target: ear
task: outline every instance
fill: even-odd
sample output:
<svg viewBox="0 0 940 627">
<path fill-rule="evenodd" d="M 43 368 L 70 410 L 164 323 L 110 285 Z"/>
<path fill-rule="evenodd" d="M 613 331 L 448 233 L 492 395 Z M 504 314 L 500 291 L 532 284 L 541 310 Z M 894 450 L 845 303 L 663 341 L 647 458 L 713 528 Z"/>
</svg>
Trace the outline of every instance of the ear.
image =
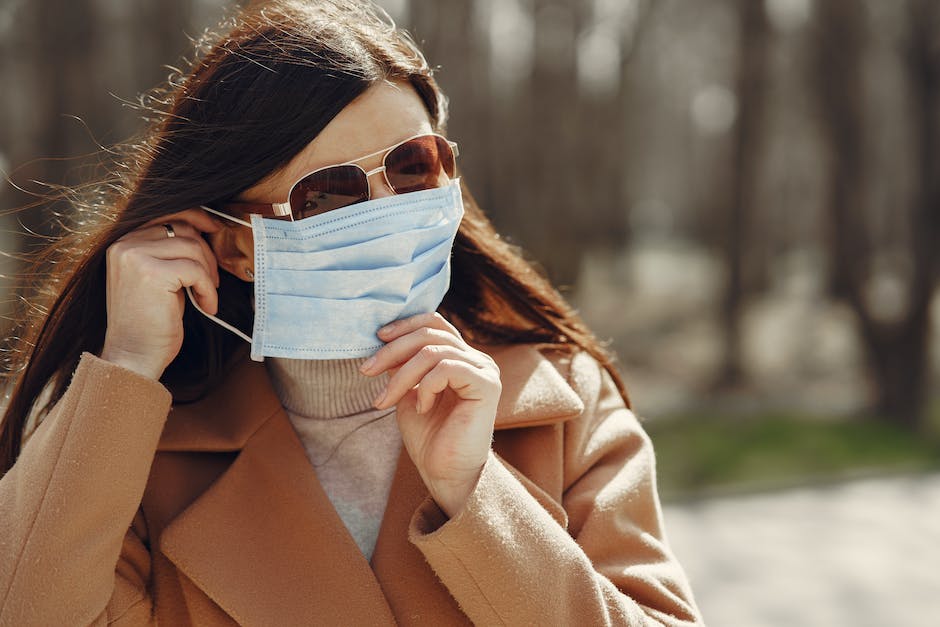
<svg viewBox="0 0 940 627">
<path fill-rule="evenodd" d="M 219 266 L 241 280 L 251 282 L 254 270 L 254 251 L 252 230 L 246 226 L 231 224 L 216 232 L 207 235 L 207 239 L 216 257 Z"/>
</svg>

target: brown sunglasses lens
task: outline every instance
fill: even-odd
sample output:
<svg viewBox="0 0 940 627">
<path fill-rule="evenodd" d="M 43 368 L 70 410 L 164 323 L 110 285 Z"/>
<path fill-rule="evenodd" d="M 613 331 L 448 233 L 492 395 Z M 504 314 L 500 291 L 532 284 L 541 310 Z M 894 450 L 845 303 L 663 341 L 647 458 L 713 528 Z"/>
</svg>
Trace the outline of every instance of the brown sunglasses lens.
<svg viewBox="0 0 940 627">
<path fill-rule="evenodd" d="M 444 138 L 432 135 L 426 135 L 409 140 L 389 152 L 384 161 L 388 182 L 397 194 L 436 188 L 445 184 L 455 176 L 455 155 L 450 145 Z M 355 165 L 337 165 L 311 173 L 295 185 L 291 192 L 289 200 L 294 220 L 298 220 L 369 200 L 369 185 L 365 171 Z"/>
<path fill-rule="evenodd" d="M 368 184 L 365 173 L 358 167 L 350 165 L 329 167 L 310 174 L 295 185 L 291 192 L 289 200 L 294 219 L 301 219 L 367 200 L 368 196 Z"/>
<path fill-rule="evenodd" d="M 453 178 L 455 174 L 455 160 L 453 150 L 446 140 L 439 136 L 425 135 L 408 141 L 389 152 L 385 159 L 386 175 L 389 183 L 397 194 L 430 189 L 439 187 L 447 182 L 447 178 Z"/>
</svg>

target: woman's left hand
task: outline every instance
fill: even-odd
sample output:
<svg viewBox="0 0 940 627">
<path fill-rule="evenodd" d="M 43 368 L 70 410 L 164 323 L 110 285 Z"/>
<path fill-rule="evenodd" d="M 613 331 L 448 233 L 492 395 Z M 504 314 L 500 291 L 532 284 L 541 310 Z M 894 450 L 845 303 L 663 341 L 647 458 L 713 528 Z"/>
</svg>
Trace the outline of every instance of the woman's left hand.
<svg viewBox="0 0 940 627">
<path fill-rule="evenodd" d="M 387 343 L 361 369 L 364 375 L 375 376 L 389 370 L 390 378 L 385 393 L 375 400 L 376 408 L 386 408 L 396 404 L 397 418 L 404 444 L 433 498 L 449 517 L 459 511 L 476 485 L 490 449 L 497 407 L 501 391 L 500 373 L 497 365 L 490 356 L 469 346 L 454 326 L 436 312 L 418 315 L 391 323 L 378 332 L 378 337 Z"/>
</svg>

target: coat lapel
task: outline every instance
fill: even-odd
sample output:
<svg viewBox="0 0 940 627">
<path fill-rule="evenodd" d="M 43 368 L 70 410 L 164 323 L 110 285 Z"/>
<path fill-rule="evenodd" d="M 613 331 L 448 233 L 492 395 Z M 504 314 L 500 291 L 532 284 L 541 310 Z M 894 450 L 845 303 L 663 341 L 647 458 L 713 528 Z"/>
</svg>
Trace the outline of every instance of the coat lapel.
<svg viewBox="0 0 940 627">
<path fill-rule="evenodd" d="M 234 462 L 208 489 L 165 528 L 160 539 L 160 550 L 216 603 L 241 624 L 395 624 L 391 611 L 368 563 L 356 545 L 320 485 L 291 424 L 281 409 L 257 426 L 250 419 L 232 416 L 234 426 L 224 433 L 199 432 L 202 439 L 217 449 L 225 440 L 233 444 L 244 437 L 240 430 L 251 430 Z M 176 445 L 191 450 L 197 440 L 175 440 Z M 252 402 L 254 408 L 267 403 L 263 397 Z M 275 397 L 273 390 L 261 388 L 262 395 Z"/>
<path fill-rule="evenodd" d="M 500 369 L 500 376 L 503 388 L 497 410 L 495 429 L 501 429 L 534 426 L 562 421 L 580 415 L 584 410 L 583 402 L 552 362 L 551 363 L 535 345 L 520 345 L 490 346 L 479 348 L 492 357 Z"/>
<path fill-rule="evenodd" d="M 428 566 L 423 554 L 408 540 L 409 524 L 414 513 L 430 494 L 403 446 L 371 563 L 374 573 L 386 596 L 399 625 L 438 625 L 471 624 L 448 591 Z"/>
<path fill-rule="evenodd" d="M 425 623 L 446 615 L 463 622 L 463 615 L 408 538 L 408 525 L 412 515 L 428 493 L 403 446 L 371 565 L 366 561 L 327 497 L 272 387 L 264 365 L 246 359 L 235 366 L 224 384 L 202 401 L 172 409 L 158 451 L 240 451 L 234 461 L 214 483 L 165 527 L 158 541 L 160 551 L 224 610 L 242 624 L 392 624 L 396 621 Z M 556 422 L 580 414 L 584 405 L 555 367 L 530 345 L 487 349 L 500 366 L 503 388 L 496 423 L 499 429 Z"/>
<path fill-rule="evenodd" d="M 241 450 L 255 431 L 276 413 L 283 409 L 272 387 L 264 364 L 249 360 L 246 352 L 235 363 L 223 383 L 198 402 L 172 406 L 158 446 L 158 451 L 234 451 Z"/>
</svg>

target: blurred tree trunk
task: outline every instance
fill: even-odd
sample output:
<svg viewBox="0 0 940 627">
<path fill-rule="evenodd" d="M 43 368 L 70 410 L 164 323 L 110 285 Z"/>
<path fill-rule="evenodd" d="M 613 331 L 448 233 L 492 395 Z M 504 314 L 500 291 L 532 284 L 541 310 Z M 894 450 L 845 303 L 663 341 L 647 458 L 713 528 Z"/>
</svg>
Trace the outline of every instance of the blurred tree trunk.
<svg viewBox="0 0 940 627">
<path fill-rule="evenodd" d="M 919 165 L 918 188 L 912 207 L 910 254 L 913 258 L 908 316 L 894 328 L 883 331 L 887 338 L 877 346 L 881 350 L 876 360 L 884 370 L 880 376 L 884 382 L 878 406 L 890 415 L 908 417 L 912 425 L 920 425 L 925 417 L 926 403 L 928 399 L 930 312 L 931 301 L 940 271 L 940 124 L 940 12 L 936 0 L 912 0 L 910 6 L 910 41 L 906 60 L 911 94 L 914 150 Z"/>
<path fill-rule="evenodd" d="M 609 17 L 598 12 L 598 3 L 594 2 L 590 28 L 601 30 L 613 39 L 619 50 L 619 65 L 614 72 L 614 84 L 594 90 L 582 90 L 579 102 L 579 125 L 581 138 L 576 148 L 578 157 L 576 165 L 580 171 L 576 184 L 580 188 L 584 206 L 581 218 L 576 221 L 579 239 L 583 243 L 616 255 L 627 243 L 629 238 L 629 191 L 624 182 L 628 166 L 627 113 L 629 106 L 630 65 L 652 10 L 652 1 L 636 0 L 632 11 L 619 19 L 619 23 L 609 24 Z"/>
<path fill-rule="evenodd" d="M 876 236 L 866 228 L 865 184 L 866 164 L 864 93 L 861 66 L 866 44 L 865 7 L 857 0 L 830 0 L 818 3 L 815 70 L 816 88 L 830 154 L 830 173 L 828 211 L 831 243 L 831 261 L 835 292 L 847 300 L 856 313 L 875 388 L 874 408 L 880 416 L 915 429 L 922 425 L 925 410 L 930 297 L 935 279 L 937 235 L 937 149 L 938 65 L 935 52 L 931 52 L 933 0 L 914 0 L 908 61 L 914 108 L 912 136 L 919 142 L 918 162 L 921 168 L 921 193 L 910 211 L 911 241 L 906 250 L 914 270 L 906 286 L 906 309 L 899 315 L 885 319 L 869 296 Z"/>
<path fill-rule="evenodd" d="M 458 142 L 461 155 L 458 160 L 461 173 L 482 208 L 487 209 L 492 196 L 488 166 L 491 159 L 490 137 L 488 131 L 492 123 L 490 116 L 489 54 L 475 21 L 475 0 L 410 0 L 410 29 L 435 72 L 435 77 L 450 100 L 450 118 L 447 131 L 450 138 Z"/>
<path fill-rule="evenodd" d="M 31 148 L 39 158 L 17 173 L 17 180 L 39 181 L 55 186 L 77 184 L 83 175 L 76 173 L 83 161 L 78 155 L 89 152 L 89 135 L 100 123 L 94 87 L 101 68 L 96 66 L 98 44 L 101 37 L 96 3 L 92 0 L 40 0 L 29 5 L 28 19 L 34 24 L 34 32 L 42 32 L 44 37 L 28 40 L 28 55 L 23 59 L 43 81 L 34 84 L 43 90 L 30 96 L 39 110 L 36 117 L 41 120 L 36 142 Z M 49 207 L 22 213 L 22 223 L 30 231 L 48 234 L 56 229 L 51 225 L 54 218 Z M 26 250 L 47 244 L 43 238 L 31 238 L 21 247 Z M 68 211 L 68 204 L 61 200 L 50 207 L 56 211 Z M 35 199 L 22 197 L 14 202 L 25 204 Z M 51 189 L 38 189 L 39 193 L 51 193 Z M 28 157 L 17 154 L 17 162 Z"/>
<path fill-rule="evenodd" d="M 817 4 L 814 53 L 811 64 L 814 70 L 815 91 L 819 101 L 824 138 L 828 143 L 829 176 L 827 217 L 829 221 L 830 275 L 830 288 L 834 296 L 847 299 L 862 315 L 864 308 L 861 291 L 870 251 L 861 216 L 864 206 L 865 145 L 861 59 L 865 45 L 863 7 L 859 0 L 825 0 Z"/>
<path fill-rule="evenodd" d="M 192 47 L 186 34 L 192 14 L 194 0 L 160 0 L 144 2 L 135 11 L 134 29 L 139 47 L 134 52 L 134 64 L 138 69 L 136 76 L 137 83 L 133 87 L 135 91 L 146 90 L 165 81 L 169 72 L 167 65 L 178 67 L 180 58 L 184 55 L 192 56 Z"/>
<path fill-rule="evenodd" d="M 769 28 L 763 2 L 752 0 L 738 0 L 739 37 L 737 79 L 738 114 L 733 141 L 733 164 L 729 184 L 731 197 L 727 209 L 721 251 L 727 273 L 721 309 L 721 316 L 725 347 L 723 363 L 715 387 L 730 388 L 738 386 L 744 377 L 742 361 L 741 333 L 742 311 L 750 277 L 746 271 L 749 248 L 749 221 L 759 209 L 756 194 L 763 134 L 765 106 Z"/>
<path fill-rule="evenodd" d="M 517 68 L 511 73 L 498 65 L 501 61 L 495 49 L 496 42 L 488 39 L 486 48 L 491 55 L 486 73 L 486 83 L 490 89 L 487 100 L 487 107 L 489 127 L 485 132 L 489 150 L 483 158 L 486 162 L 485 173 L 489 195 L 482 198 L 497 229 L 511 242 L 531 250 L 531 237 L 532 221 L 540 218 L 533 208 L 532 189 L 535 177 L 533 154 L 536 149 L 531 144 L 529 107 L 531 100 L 528 82 L 517 77 L 521 70 Z M 500 32 L 496 22 L 500 17 L 498 12 L 490 16 L 486 28 Z M 520 18 L 532 23 L 533 17 L 525 5 L 520 5 Z M 483 0 L 490 11 L 497 11 L 498 3 L 506 0 Z M 495 37 L 499 34 L 487 33 L 487 37 Z"/>
<path fill-rule="evenodd" d="M 528 234 L 528 247 L 545 267 L 554 283 L 563 289 L 573 286 L 578 277 L 585 244 L 578 238 L 576 223 L 592 219 L 594 208 L 584 201 L 583 182 L 578 178 L 585 160 L 594 160 L 589 147 L 583 143 L 577 114 L 580 96 L 577 68 L 577 40 L 591 11 L 590 0 L 532 0 L 535 25 L 534 62 L 529 93 L 531 99 L 527 108 L 529 123 L 524 130 L 535 176 L 529 181 Z"/>
</svg>

